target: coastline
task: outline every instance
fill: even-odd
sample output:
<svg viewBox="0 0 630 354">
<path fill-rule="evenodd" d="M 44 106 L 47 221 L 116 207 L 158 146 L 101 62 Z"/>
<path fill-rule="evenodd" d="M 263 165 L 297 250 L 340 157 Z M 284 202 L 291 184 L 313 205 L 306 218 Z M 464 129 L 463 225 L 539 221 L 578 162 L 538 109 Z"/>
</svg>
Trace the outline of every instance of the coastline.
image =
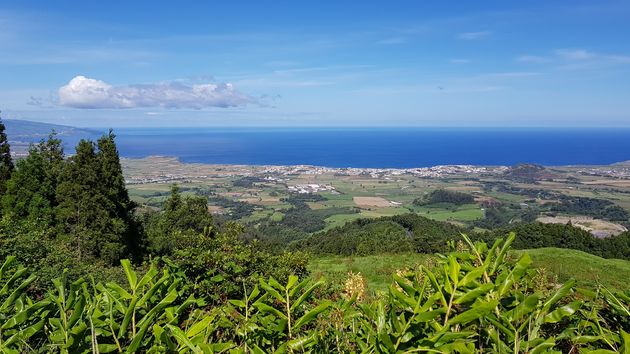
<svg viewBox="0 0 630 354">
<path fill-rule="evenodd" d="M 154 180 L 154 183 L 181 180 L 192 178 L 206 178 L 212 175 L 225 177 L 226 176 L 277 175 L 300 175 L 340 174 L 347 176 L 353 176 L 368 175 L 374 178 L 384 178 L 401 175 L 408 175 L 420 178 L 442 178 L 450 176 L 464 176 L 468 177 L 483 176 L 500 176 L 510 170 L 511 166 L 473 165 L 439 165 L 428 167 L 402 168 L 371 168 L 349 167 L 333 167 L 304 164 L 294 165 L 279 165 L 267 164 L 263 165 L 247 164 L 218 164 L 191 162 L 182 162 L 178 157 L 154 155 L 142 158 L 121 157 L 121 162 L 128 178 L 127 184 L 151 183 L 146 180 Z M 630 179 L 630 160 L 607 165 L 587 165 L 541 166 L 550 170 L 557 169 L 568 170 L 572 172 L 590 176 L 623 179 Z M 149 168 L 143 168 L 144 164 L 150 166 L 153 173 L 149 173 Z M 532 164 L 522 164 L 524 165 L 539 166 Z"/>
</svg>

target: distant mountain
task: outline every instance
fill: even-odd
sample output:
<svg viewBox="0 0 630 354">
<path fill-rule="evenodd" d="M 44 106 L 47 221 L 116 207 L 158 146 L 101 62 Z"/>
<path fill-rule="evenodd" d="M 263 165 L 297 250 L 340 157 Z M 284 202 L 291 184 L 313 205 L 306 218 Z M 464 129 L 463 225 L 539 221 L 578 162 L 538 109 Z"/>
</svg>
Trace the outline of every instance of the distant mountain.
<svg viewBox="0 0 630 354">
<path fill-rule="evenodd" d="M 28 146 L 32 143 L 36 143 L 45 138 L 54 130 L 59 138 L 62 139 L 66 148 L 73 147 L 79 140 L 84 138 L 93 139 L 104 133 L 102 131 L 61 125 L 21 120 L 7 119 L 3 121 L 6 127 L 6 131 L 12 151 L 15 155 L 22 155 L 26 153 Z"/>
</svg>

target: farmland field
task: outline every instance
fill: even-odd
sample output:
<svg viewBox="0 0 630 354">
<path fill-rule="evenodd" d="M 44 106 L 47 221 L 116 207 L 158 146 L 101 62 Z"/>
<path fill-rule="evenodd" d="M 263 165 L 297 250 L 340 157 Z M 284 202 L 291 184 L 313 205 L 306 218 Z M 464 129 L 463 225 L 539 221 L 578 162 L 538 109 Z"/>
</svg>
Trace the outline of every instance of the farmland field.
<svg viewBox="0 0 630 354">
<path fill-rule="evenodd" d="M 412 212 L 431 219 L 448 222 L 478 230 L 520 221 L 567 222 L 571 220 L 586 220 L 583 227 L 599 237 L 624 231 L 630 223 L 626 216 L 619 217 L 618 213 L 608 216 L 599 214 L 603 206 L 615 206 L 630 213 L 630 172 L 627 165 L 552 167 L 553 174 L 545 172 L 537 179 L 525 173 L 523 178 L 514 175 L 524 167 L 442 166 L 433 168 L 401 170 L 391 169 L 347 169 L 306 166 L 259 166 L 184 164 L 173 158 L 154 157 L 142 159 L 123 159 L 123 166 L 131 197 L 140 204 L 159 206 L 165 199 L 172 184 L 177 183 L 184 193 L 204 194 L 209 197 L 210 210 L 217 216 L 255 226 L 267 223 L 291 222 L 295 218 L 287 217 L 287 213 L 299 206 L 305 219 L 324 217 L 318 226 L 310 226 L 308 232 L 330 229 L 360 218 L 372 218 L 402 214 Z M 458 205 L 447 201 L 417 204 L 413 201 L 438 189 L 471 195 L 474 199 L 473 203 Z M 593 208 L 579 209 L 574 206 L 594 201 L 604 202 Z M 494 219 L 485 222 L 489 209 Z"/>
</svg>

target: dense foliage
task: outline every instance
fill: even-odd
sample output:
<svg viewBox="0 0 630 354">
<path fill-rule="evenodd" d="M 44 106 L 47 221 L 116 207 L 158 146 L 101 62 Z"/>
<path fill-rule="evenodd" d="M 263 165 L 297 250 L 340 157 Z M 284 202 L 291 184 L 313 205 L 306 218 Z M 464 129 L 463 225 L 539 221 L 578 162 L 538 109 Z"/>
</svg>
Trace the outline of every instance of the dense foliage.
<svg viewBox="0 0 630 354">
<path fill-rule="evenodd" d="M 301 232 L 310 233 L 320 231 L 326 227 L 326 220 L 329 216 L 344 214 L 351 214 L 358 213 L 357 208 L 352 208 L 336 207 L 320 209 L 311 209 L 306 202 L 314 202 L 326 200 L 319 194 L 304 194 L 300 195 L 296 194 L 282 200 L 291 204 L 292 207 L 284 211 L 284 217 L 279 221 L 269 221 L 266 226 L 279 226 L 293 230 L 300 234 Z"/>
<path fill-rule="evenodd" d="M 480 234 L 479 238 L 490 242 L 508 232 L 514 232 L 519 235 L 518 239 L 514 242 L 514 247 L 520 249 L 525 249 L 549 247 L 566 248 L 579 250 L 606 258 L 614 258 L 630 260 L 630 232 L 625 232 L 616 236 L 605 238 L 596 238 L 590 233 L 582 229 L 570 225 L 556 224 L 530 223 L 517 223 L 504 228 L 497 229 L 493 231 Z"/>
<path fill-rule="evenodd" d="M 447 241 L 457 238 L 462 231 L 468 233 L 472 239 L 491 242 L 509 232 L 516 232 L 519 236 L 513 247 L 520 249 L 526 249 L 550 247 L 576 249 L 605 258 L 614 258 L 630 260 L 630 232 L 607 238 L 597 238 L 587 231 L 571 225 L 555 224 L 545 224 L 536 222 L 522 223 L 512 223 L 507 226 L 484 232 L 473 232 L 449 223 L 436 221 L 414 214 L 404 214 L 395 216 L 370 219 L 360 219 L 330 230 L 306 236 L 300 234 L 294 243 L 284 243 L 291 249 L 305 249 L 314 254 L 347 255 L 367 255 L 385 253 L 403 253 L 411 251 L 430 254 L 447 251 Z M 291 240 L 291 234 L 283 236 L 285 240 Z M 268 242 L 270 238 L 261 238 L 262 243 Z M 279 247 L 281 242 L 275 242 Z"/>
<path fill-rule="evenodd" d="M 446 252 L 447 245 L 446 241 L 458 237 L 461 229 L 451 224 L 432 220 L 413 214 L 405 214 L 396 216 L 371 219 L 361 219 L 327 231 L 315 234 L 297 243 L 295 247 L 306 249 L 315 254 L 360 255 L 365 255 L 383 253 L 402 253 L 412 251 L 423 253 Z"/>
<path fill-rule="evenodd" d="M 5 131 L 5 126 L 0 117 L 0 195 L 4 194 L 6 190 L 6 184 L 9 179 L 14 168 L 10 153 L 10 147 L 8 142 L 8 138 Z"/>
<path fill-rule="evenodd" d="M 616 205 L 612 202 L 607 200 L 586 197 L 562 196 L 558 196 L 559 202 L 552 205 L 551 211 L 555 212 L 587 215 L 612 221 L 628 221 L 630 217 L 626 210 Z"/>
<path fill-rule="evenodd" d="M 54 285 L 41 299 L 30 298 L 25 290 L 34 279 L 24 268 L 14 266 L 14 258 L 8 258 L 0 269 L 0 319 L 3 324 L 0 333 L 1 352 L 50 351 L 66 353 L 102 352 L 178 352 L 182 353 L 243 352 L 263 353 L 268 352 L 362 352 L 367 353 L 444 352 L 466 353 L 485 352 L 543 353 L 548 352 L 588 352 L 607 353 L 630 351 L 630 294 L 599 288 L 595 292 L 577 288 L 573 280 L 556 287 L 530 268 L 531 260 L 526 253 L 515 261 L 506 261 L 513 234 L 504 242 L 498 239 L 491 247 L 468 240 L 455 251 L 441 258 L 436 267 L 397 271 L 388 293 L 373 301 L 364 299 L 361 280 L 355 276 L 349 277 L 342 295 L 336 300 L 318 298 L 316 294 L 322 283 L 289 276 L 286 282 L 278 282 L 272 277 L 248 288 L 240 298 L 234 298 L 220 306 L 206 306 L 206 297 L 194 295 L 192 291 L 196 285 L 177 267 L 167 264 L 159 268 L 153 263 L 144 275 L 137 274 L 127 261 L 121 261 L 127 278 L 125 285 L 112 282 L 95 283 L 81 279 L 71 283 L 64 277 L 52 281 Z"/>
<path fill-rule="evenodd" d="M 510 204 L 512 205 L 508 205 L 490 206 L 484 209 L 484 218 L 473 221 L 473 225 L 477 227 L 491 230 L 494 229 L 508 226 L 517 223 L 533 223 L 538 217 L 540 212 L 538 207 L 534 205 L 530 206 L 530 205 L 523 207 L 519 205 Z"/>
<path fill-rule="evenodd" d="M 30 147 L 28 157 L 19 160 L 6 183 L 6 192 L 1 196 L 2 216 L 0 223 L 0 258 L 16 256 L 18 262 L 32 269 L 38 279 L 28 287 L 32 293 L 42 294 L 50 285 L 47 280 L 54 278 L 65 272 L 71 282 L 81 277 L 92 276 L 99 280 L 122 279 L 123 275 L 117 265 L 122 258 L 130 258 L 134 266 L 143 271 L 143 262 L 158 257 L 165 257 L 160 261 L 175 264 L 192 280 L 200 279 L 194 293 L 204 293 L 215 302 L 242 293 L 244 285 L 249 285 L 262 276 L 272 276 L 284 280 L 290 274 L 304 274 L 308 257 L 300 253 L 273 256 L 253 244 L 244 244 L 239 239 L 244 230 L 234 224 L 218 225 L 208 212 L 206 196 L 181 195 L 176 185 L 160 211 L 147 207 L 138 211 L 128 194 L 122 172 L 114 135 L 111 131 L 95 142 L 84 140 L 80 141 L 73 156 L 65 158 L 61 141 L 53 134 L 38 144 Z"/>
<path fill-rule="evenodd" d="M 469 194 L 456 191 L 452 191 L 443 189 L 437 189 L 419 198 L 416 198 L 413 202 L 414 205 L 422 206 L 424 205 L 440 203 L 447 203 L 457 205 L 461 205 L 473 203 L 475 201 L 473 196 Z"/>
<path fill-rule="evenodd" d="M 6 191 L 1 197 L 3 214 L 0 223 L 0 256 L 16 255 L 21 263 L 35 269 L 42 280 L 58 276 L 66 268 L 72 278 L 93 272 L 100 277 L 109 277 L 108 268 L 117 264 L 123 258 L 140 258 L 140 233 L 132 214 L 135 206 L 128 197 L 117 150 L 114 141 L 115 136 L 110 132 L 95 142 L 83 140 L 77 146 L 75 155 L 65 159 L 61 141 L 51 134 L 48 139 L 30 147 L 28 156 L 18 161 L 6 185 Z"/>
</svg>

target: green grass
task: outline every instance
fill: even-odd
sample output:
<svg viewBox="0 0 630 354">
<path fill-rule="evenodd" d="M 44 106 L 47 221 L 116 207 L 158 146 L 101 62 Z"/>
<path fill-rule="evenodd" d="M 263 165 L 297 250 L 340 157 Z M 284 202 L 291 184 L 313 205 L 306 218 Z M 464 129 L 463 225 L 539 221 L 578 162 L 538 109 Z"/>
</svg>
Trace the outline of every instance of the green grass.
<svg viewBox="0 0 630 354">
<path fill-rule="evenodd" d="M 559 282 L 564 282 L 572 278 L 577 280 L 578 286 L 593 287 L 600 284 L 622 290 L 630 289 L 628 281 L 630 278 L 630 261 L 615 259 L 606 259 L 583 252 L 575 250 L 552 248 L 543 248 L 521 251 L 515 251 L 515 253 L 521 253 L 526 252 L 532 257 L 534 267 L 544 268 L 548 271 L 558 276 Z"/>
<path fill-rule="evenodd" d="M 339 214 L 331 216 L 325 219 L 327 224 L 324 230 L 328 230 L 336 227 L 345 225 L 348 222 L 350 222 L 360 218 L 364 218 L 365 216 L 359 213 L 354 214 Z"/>
<path fill-rule="evenodd" d="M 401 254 L 397 255 L 380 255 L 356 257 L 331 256 L 314 258 L 309 262 L 309 269 L 313 277 L 324 276 L 332 281 L 342 281 L 346 278 L 349 271 L 356 273 L 359 272 L 366 277 L 369 289 L 375 291 L 386 291 L 391 282 L 391 275 L 398 269 L 409 267 L 413 267 L 419 264 L 423 264 L 432 256 L 424 254 Z"/>
<path fill-rule="evenodd" d="M 251 215 L 241 219 L 240 221 L 245 223 L 256 222 L 260 221 L 269 217 L 274 213 L 273 210 L 263 209 L 261 210 L 255 210 Z"/>
<path fill-rule="evenodd" d="M 284 214 L 280 212 L 275 212 L 271 215 L 270 219 L 271 221 L 275 221 L 278 222 L 282 220 L 284 216 Z"/>
<path fill-rule="evenodd" d="M 605 259 L 579 251 L 553 248 L 536 249 L 513 251 L 515 257 L 527 251 L 532 258 L 534 267 L 543 269 L 558 276 L 558 281 L 562 283 L 572 278 L 576 279 L 578 287 L 592 288 L 600 284 L 609 287 L 622 290 L 630 289 L 628 282 L 630 278 L 630 261 L 611 259 Z M 384 292 L 391 283 L 391 275 L 398 269 L 424 264 L 434 256 L 423 254 L 388 254 L 382 255 L 355 257 L 329 256 L 321 257 L 314 257 L 309 264 L 309 269 L 313 277 L 325 276 L 331 281 L 345 281 L 348 272 L 360 273 L 366 277 L 369 289 L 378 292 Z"/>
<path fill-rule="evenodd" d="M 415 207 L 415 209 L 419 215 L 435 220 L 440 221 L 471 221 L 483 218 L 483 212 L 478 206 L 470 207 L 463 206 L 454 211 L 444 209 L 440 209 L 423 207 Z"/>
</svg>

